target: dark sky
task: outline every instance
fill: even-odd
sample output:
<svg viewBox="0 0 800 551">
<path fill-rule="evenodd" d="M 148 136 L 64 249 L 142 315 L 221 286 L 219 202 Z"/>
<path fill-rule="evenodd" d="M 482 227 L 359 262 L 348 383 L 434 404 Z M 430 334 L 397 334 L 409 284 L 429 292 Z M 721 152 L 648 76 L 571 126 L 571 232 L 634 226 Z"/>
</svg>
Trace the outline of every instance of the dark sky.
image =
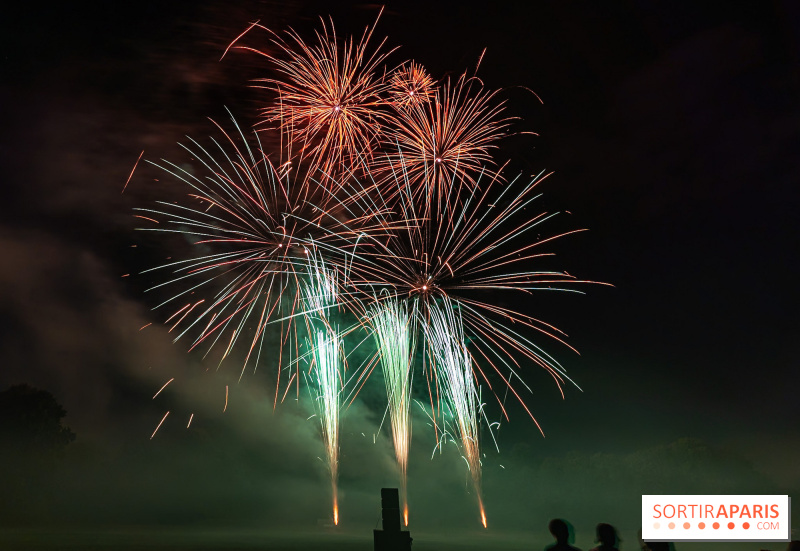
<svg viewBox="0 0 800 551">
<path fill-rule="evenodd" d="M 564 401 L 548 377 L 531 369 L 529 405 L 546 432 L 544 439 L 519 407 L 498 433 L 500 454 L 486 442 L 485 492 L 491 530 L 480 541 L 493 548 L 545 542 L 547 520 L 557 515 L 575 520 L 581 546 L 590 547 L 592 525 L 602 521 L 618 524 L 633 549 L 641 493 L 795 493 L 800 489 L 797 355 L 800 206 L 800 9 L 792 2 L 712 3 L 629 0 L 617 2 L 389 2 L 375 32 L 399 49 L 393 60 L 415 59 L 439 79 L 472 68 L 486 48 L 479 74 L 487 86 L 501 89 L 518 131 L 537 132 L 503 141 L 498 155 L 524 172 L 556 171 L 543 188 L 546 208 L 570 211 L 570 225 L 591 229 L 558 245 L 559 259 L 570 273 L 613 284 L 615 288 L 589 287 L 585 296 L 538 297 L 525 308 L 565 330 L 581 356 L 547 343 L 584 392 L 568 387 Z M 249 85 L 267 71 L 263 58 L 237 51 L 219 60 L 227 44 L 256 19 L 276 31 L 291 26 L 307 37 L 322 16 L 332 15 L 339 33 L 358 33 L 377 16 L 379 5 L 311 2 L 142 2 L 127 4 L 62 3 L 54 8 L 21 2 L 3 16 L 0 55 L 0 255 L 0 390 L 21 381 L 51 391 L 69 412 L 65 422 L 79 435 L 69 455 L 68 523 L 109 525 L 224 525 L 313 531 L 327 513 L 328 493 L 316 420 L 307 421 L 309 405 L 290 402 L 272 412 L 273 375 L 266 369 L 237 383 L 236 369 L 217 371 L 167 335 L 137 273 L 171 253 L 166 243 L 142 238 L 130 214 L 165 193 L 140 165 L 125 194 L 119 194 L 141 150 L 151 159 L 187 160 L 175 144 L 187 135 L 203 138 L 214 131 L 207 118 L 224 119 L 226 105 L 242 121 L 255 121 L 262 94 Z M 343 529 L 368 534 L 378 516 L 378 487 L 396 484 L 387 429 L 372 443 L 380 418 L 378 390 L 356 402 L 343 419 L 342 498 Z M 477 531 L 476 511 L 456 449 L 430 459 L 434 440 L 419 414 L 409 476 L 413 529 L 435 541 L 435 535 Z M 167 409 L 171 415 L 155 440 L 148 437 Z M 153 402 L 150 398 L 170 376 L 177 381 Z M 225 384 L 231 385 L 231 406 L 222 414 Z M 189 413 L 196 414 L 191 432 L 184 429 Z"/>
</svg>

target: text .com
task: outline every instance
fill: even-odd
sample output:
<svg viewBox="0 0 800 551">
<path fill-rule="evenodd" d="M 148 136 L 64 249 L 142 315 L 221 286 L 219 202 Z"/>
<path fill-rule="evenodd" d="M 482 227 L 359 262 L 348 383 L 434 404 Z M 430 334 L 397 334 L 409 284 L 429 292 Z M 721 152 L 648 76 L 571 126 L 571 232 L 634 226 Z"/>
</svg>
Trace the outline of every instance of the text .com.
<svg viewBox="0 0 800 551">
<path fill-rule="evenodd" d="M 791 531 L 790 520 L 790 498 L 786 495 L 642 495 L 642 538 L 647 541 L 789 541 Z"/>
</svg>

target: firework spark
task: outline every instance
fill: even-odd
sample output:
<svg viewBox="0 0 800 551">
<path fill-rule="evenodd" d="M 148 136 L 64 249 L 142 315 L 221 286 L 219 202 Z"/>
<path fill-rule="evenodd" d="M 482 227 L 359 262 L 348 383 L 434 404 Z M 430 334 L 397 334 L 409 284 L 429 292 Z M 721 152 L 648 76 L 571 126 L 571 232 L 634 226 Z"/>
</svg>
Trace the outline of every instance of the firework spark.
<svg viewBox="0 0 800 551">
<path fill-rule="evenodd" d="M 304 286 L 304 297 L 306 305 L 305 318 L 309 334 L 308 342 L 311 349 L 311 386 L 319 419 L 330 472 L 334 523 L 338 525 L 338 473 L 340 397 L 343 377 L 341 372 L 342 358 L 341 352 L 342 346 L 338 332 L 330 323 L 328 315 L 329 309 L 337 303 L 337 291 L 338 285 L 335 271 L 327 269 L 323 259 L 315 254 L 308 259 L 308 278 Z"/>
<path fill-rule="evenodd" d="M 310 345 L 313 351 L 313 365 L 312 372 L 316 394 L 316 402 L 331 479 L 332 498 L 334 521 L 338 525 L 338 479 L 340 384 L 341 344 L 335 331 L 328 328 L 324 328 L 314 331 L 310 340 Z"/>
<path fill-rule="evenodd" d="M 135 164 L 129 175 L 121 192 L 122 194 L 126 190 L 127 186 L 129 183 L 144 153 L 144 149 L 142 151 L 137 159 Z"/>
<path fill-rule="evenodd" d="M 150 438 L 152 440 L 166 419 L 170 412 L 168 411 L 167 411 L 161 420 L 152 434 Z"/>
<path fill-rule="evenodd" d="M 408 455 L 411 436 L 410 406 L 412 377 L 411 364 L 414 346 L 414 327 L 407 303 L 394 298 L 381 302 L 376 302 L 370 309 L 368 323 L 372 330 L 377 347 L 385 381 L 395 454 L 401 477 L 401 490 L 403 502 L 405 524 L 408 525 L 407 474 Z"/>
<path fill-rule="evenodd" d="M 486 526 L 485 514 L 481 491 L 481 475 L 480 446 L 478 436 L 480 400 L 472 365 L 472 358 L 466 347 L 461 316 L 457 313 L 456 306 L 446 297 L 430 306 L 427 318 L 422 325 L 431 361 L 436 367 L 436 376 L 442 388 L 447 408 L 452 416 L 456 434 L 461 442 L 462 455 L 467 463 L 477 497 L 483 524 Z"/>
<path fill-rule="evenodd" d="M 154 399 L 171 383 L 174 379 L 174 377 L 170 379 L 154 394 L 153 399 Z"/>
</svg>

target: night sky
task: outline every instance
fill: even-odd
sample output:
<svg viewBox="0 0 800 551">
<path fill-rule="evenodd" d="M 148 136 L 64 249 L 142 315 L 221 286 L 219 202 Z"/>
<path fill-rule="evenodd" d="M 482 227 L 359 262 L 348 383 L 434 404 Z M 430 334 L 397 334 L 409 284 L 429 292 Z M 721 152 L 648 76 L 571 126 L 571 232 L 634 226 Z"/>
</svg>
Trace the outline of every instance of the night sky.
<svg viewBox="0 0 800 551">
<path fill-rule="evenodd" d="M 618 2 L 388 2 L 375 34 L 397 50 L 391 60 L 415 59 L 440 80 L 473 68 L 486 48 L 478 74 L 488 87 L 500 89 L 518 134 L 501 142 L 496 157 L 524 174 L 555 171 L 543 186 L 543 209 L 565 211 L 567 227 L 590 229 L 555 246 L 562 269 L 615 287 L 584 286 L 585 295 L 559 294 L 526 299 L 524 310 L 565 330 L 580 356 L 554 342 L 542 342 L 582 388 L 566 387 L 564 401 L 549 376 L 530 365 L 526 374 L 534 392 L 525 399 L 545 432 L 543 436 L 518 405 L 497 433 L 499 454 L 484 437 L 484 491 L 490 529 L 481 529 L 463 461 L 452 446 L 431 459 L 435 438 L 417 410 L 408 483 L 415 549 L 446 549 L 446 542 L 482 549 L 540 549 L 548 540 L 547 521 L 558 516 L 575 524 L 580 548 L 592 548 L 594 524 L 607 521 L 621 529 L 624 550 L 636 549 L 641 493 L 800 494 L 800 377 L 797 360 L 800 211 L 800 9 L 791 1 L 732 3 L 627 0 Z M 274 375 L 267 366 L 239 381 L 236 364 L 220 370 L 168 336 L 155 301 L 143 292 L 153 281 L 140 273 L 171 255 L 170 241 L 137 233 L 132 209 L 175 194 L 174 182 L 140 163 L 124 194 L 120 194 L 138 156 L 190 163 L 176 142 L 215 133 L 209 118 L 225 120 L 227 106 L 244 126 L 255 123 L 264 94 L 251 84 L 268 73 L 266 61 L 251 53 L 236 51 L 219 60 L 227 45 L 255 19 L 275 31 L 291 27 L 309 38 L 322 16 L 332 15 L 339 34 L 360 34 L 376 17 L 381 5 L 312 2 L 142 2 L 18 4 L 0 22 L 0 326 L 0 390 L 21 382 L 52 392 L 68 412 L 64 421 L 77 435 L 61 465 L 64 474 L 46 515 L 34 523 L 56 533 L 117 531 L 177 548 L 201 533 L 221 548 L 281 541 L 332 549 L 336 542 L 367 550 L 379 513 L 379 487 L 398 485 L 387 426 L 372 441 L 382 417 L 381 386 L 366 390 L 342 418 L 341 528 L 326 529 L 330 497 L 317 424 L 307 403 L 288 400 L 273 413 Z M 171 414 L 153 441 L 149 436 L 167 409 Z M 154 401 L 151 396 L 171 376 L 177 380 Z M 230 385 L 230 404 L 223 415 L 225 386 Z M 268 45 L 265 32 L 250 43 Z"/>
</svg>

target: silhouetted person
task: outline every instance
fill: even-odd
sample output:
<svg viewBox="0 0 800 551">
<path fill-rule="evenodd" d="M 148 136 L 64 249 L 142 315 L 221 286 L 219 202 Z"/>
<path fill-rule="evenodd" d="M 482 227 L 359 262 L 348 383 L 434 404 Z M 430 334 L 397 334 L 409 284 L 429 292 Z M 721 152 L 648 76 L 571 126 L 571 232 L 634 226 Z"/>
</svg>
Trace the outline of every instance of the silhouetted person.
<svg viewBox="0 0 800 551">
<path fill-rule="evenodd" d="M 619 540 L 616 530 L 611 524 L 602 523 L 597 525 L 596 531 L 597 541 L 601 544 L 590 551 L 618 551 L 617 547 Z"/>
<path fill-rule="evenodd" d="M 571 545 L 572 533 L 570 524 L 566 521 L 562 519 L 552 519 L 548 526 L 550 532 L 556 540 L 556 543 L 550 545 L 545 548 L 545 551 L 579 551 L 581 550 Z"/>
</svg>

